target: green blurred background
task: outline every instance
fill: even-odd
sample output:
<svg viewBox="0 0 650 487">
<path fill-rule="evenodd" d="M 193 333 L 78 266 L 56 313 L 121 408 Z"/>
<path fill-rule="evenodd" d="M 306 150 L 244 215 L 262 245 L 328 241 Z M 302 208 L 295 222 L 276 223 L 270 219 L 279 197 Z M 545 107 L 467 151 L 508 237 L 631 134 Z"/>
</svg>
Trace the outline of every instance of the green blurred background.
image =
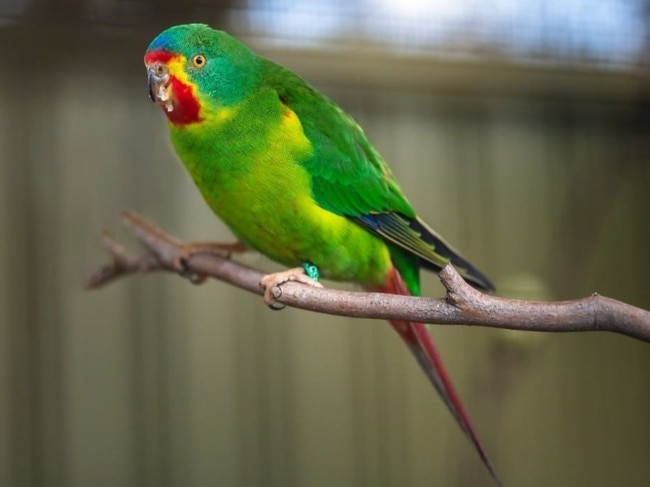
<svg viewBox="0 0 650 487">
<path fill-rule="evenodd" d="M 0 487 L 344 486 L 494 486 L 472 449 L 399 340 L 385 323 L 323 316 L 292 310 L 272 314 L 259 298 L 214 281 L 197 288 L 170 274 L 130 278 L 96 292 L 82 291 L 85 273 L 104 261 L 97 235 L 106 226 L 126 238 L 118 223 L 121 209 L 139 210 L 182 239 L 230 240 L 228 230 L 208 211 L 172 153 L 162 113 L 148 101 L 142 54 L 155 33 L 172 24 L 196 20 L 229 30 L 267 56 L 294 69 L 353 113 L 388 161 L 420 214 L 493 278 L 501 295 L 540 299 L 569 299 L 597 292 L 650 309 L 650 111 L 650 4 L 647 0 L 397 1 L 346 1 L 0 0 L 0 441 Z M 650 346 L 629 338 L 607 334 L 525 334 L 459 327 L 436 327 L 435 334 L 452 375 L 506 486 L 650 486 Z M 443 291 L 435 275 L 424 277 L 424 292 L 438 297 Z M 264 257 L 247 256 L 247 264 L 271 269 Z"/>
</svg>

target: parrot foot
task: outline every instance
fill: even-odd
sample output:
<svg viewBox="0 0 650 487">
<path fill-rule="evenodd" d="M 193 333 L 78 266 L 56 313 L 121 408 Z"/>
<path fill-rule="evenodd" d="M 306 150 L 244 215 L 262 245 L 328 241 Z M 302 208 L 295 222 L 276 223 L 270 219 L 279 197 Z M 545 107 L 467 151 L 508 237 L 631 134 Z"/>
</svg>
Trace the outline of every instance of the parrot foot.
<svg viewBox="0 0 650 487">
<path fill-rule="evenodd" d="M 280 286 L 285 283 L 290 281 L 299 282 L 311 286 L 323 289 L 323 285 L 313 278 L 307 275 L 304 267 L 298 267 L 284 271 L 266 275 L 260 281 L 260 287 L 264 289 L 264 300 L 271 309 L 277 310 L 282 309 L 284 305 L 276 303 L 276 299 L 281 296 L 281 291 Z"/>
<path fill-rule="evenodd" d="M 224 258 L 229 258 L 236 253 L 242 253 L 248 250 L 245 244 L 241 242 L 228 243 L 210 242 L 191 242 L 183 245 L 179 247 L 173 259 L 173 266 L 182 276 L 187 277 L 193 284 L 201 284 L 206 281 L 208 276 L 190 271 L 188 267 L 188 263 L 191 257 L 202 254 L 212 255 Z"/>
</svg>

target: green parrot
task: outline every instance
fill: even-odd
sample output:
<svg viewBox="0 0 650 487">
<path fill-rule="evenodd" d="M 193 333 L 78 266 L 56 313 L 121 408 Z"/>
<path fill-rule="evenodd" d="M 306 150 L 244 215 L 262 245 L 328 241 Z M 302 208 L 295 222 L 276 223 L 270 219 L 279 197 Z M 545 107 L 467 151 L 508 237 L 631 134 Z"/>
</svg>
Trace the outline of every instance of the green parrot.
<svg viewBox="0 0 650 487">
<path fill-rule="evenodd" d="M 291 279 L 319 287 L 318 278 L 355 282 L 368 290 L 405 295 L 420 295 L 419 268 L 438 271 L 450 261 L 470 284 L 485 290 L 494 290 L 492 283 L 416 215 L 389 168 L 356 122 L 332 101 L 288 69 L 253 53 L 248 47 L 226 33 L 202 24 L 172 26 L 154 38 L 144 55 L 151 99 L 162 107 L 167 119 L 173 146 L 210 208 L 227 224 L 239 241 L 234 244 L 190 244 L 184 250 L 185 255 L 219 249 L 234 251 L 253 249 L 292 269 L 264 277 L 261 284 L 266 287 L 265 301 L 272 305 L 271 288 Z M 391 325 L 403 339 L 495 480 L 501 483 L 476 434 L 445 369 L 425 324 L 392 320 Z"/>
</svg>

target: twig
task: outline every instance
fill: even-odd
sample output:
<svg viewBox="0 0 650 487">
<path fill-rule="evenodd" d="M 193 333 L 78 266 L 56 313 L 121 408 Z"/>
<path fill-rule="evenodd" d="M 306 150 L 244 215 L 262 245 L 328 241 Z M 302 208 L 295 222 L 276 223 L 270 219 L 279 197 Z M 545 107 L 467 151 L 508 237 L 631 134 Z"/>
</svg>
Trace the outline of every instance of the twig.
<svg viewBox="0 0 650 487">
<path fill-rule="evenodd" d="M 428 323 L 473 325 L 527 331 L 564 332 L 587 331 L 610 331 L 650 342 L 650 312 L 616 300 L 595 294 L 589 297 L 570 301 L 542 302 L 507 299 L 483 294 L 467 284 L 450 264 L 438 274 L 447 291 L 446 299 L 425 298 L 374 293 L 350 292 L 332 289 L 320 289 L 289 281 L 273 291 L 276 300 L 285 305 L 323 313 L 354 317 L 407 320 Z M 123 221 L 147 252 L 136 256 L 127 252 L 124 247 L 106 232 L 102 235 L 104 247 L 113 258 L 112 262 L 91 273 L 86 282 L 86 289 L 95 289 L 126 275 L 159 271 L 178 272 L 175 261 L 182 244 L 136 213 L 124 212 Z M 195 254 L 186 261 L 187 271 L 198 276 L 209 276 L 261 295 L 264 291 L 258 286 L 263 273 L 240 263 L 211 254 Z"/>
</svg>

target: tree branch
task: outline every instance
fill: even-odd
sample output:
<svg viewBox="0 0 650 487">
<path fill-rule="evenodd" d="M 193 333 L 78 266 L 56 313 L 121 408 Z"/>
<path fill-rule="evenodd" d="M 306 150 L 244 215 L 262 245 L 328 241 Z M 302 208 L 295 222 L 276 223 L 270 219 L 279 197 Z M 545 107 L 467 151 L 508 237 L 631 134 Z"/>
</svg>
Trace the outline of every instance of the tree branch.
<svg viewBox="0 0 650 487">
<path fill-rule="evenodd" d="M 404 320 L 440 324 L 462 324 L 527 331 L 565 332 L 586 331 L 610 331 L 650 342 L 650 312 L 613 299 L 597 295 L 571 301 L 543 302 L 508 299 L 483 294 L 467 284 L 450 264 L 438 274 L 447 291 L 446 299 L 391 295 L 381 293 L 351 292 L 332 289 L 319 289 L 290 281 L 273 290 L 276 300 L 285 305 L 328 314 L 355 317 Z M 112 261 L 91 273 L 86 280 L 86 289 L 96 289 L 118 278 L 132 274 L 159 271 L 178 272 L 176 262 L 183 245 L 137 213 L 124 212 L 123 221 L 146 251 L 139 255 L 132 255 L 107 232 L 103 232 L 103 246 L 112 257 Z M 195 281 L 206 275 L 224 281 L 259 295 L 264 294 L 259 285 L 263 273 L 245 265 L 213 254 L 194 254 L 185 261 L 187 272 L 183 273 Z"/>
</svg>

